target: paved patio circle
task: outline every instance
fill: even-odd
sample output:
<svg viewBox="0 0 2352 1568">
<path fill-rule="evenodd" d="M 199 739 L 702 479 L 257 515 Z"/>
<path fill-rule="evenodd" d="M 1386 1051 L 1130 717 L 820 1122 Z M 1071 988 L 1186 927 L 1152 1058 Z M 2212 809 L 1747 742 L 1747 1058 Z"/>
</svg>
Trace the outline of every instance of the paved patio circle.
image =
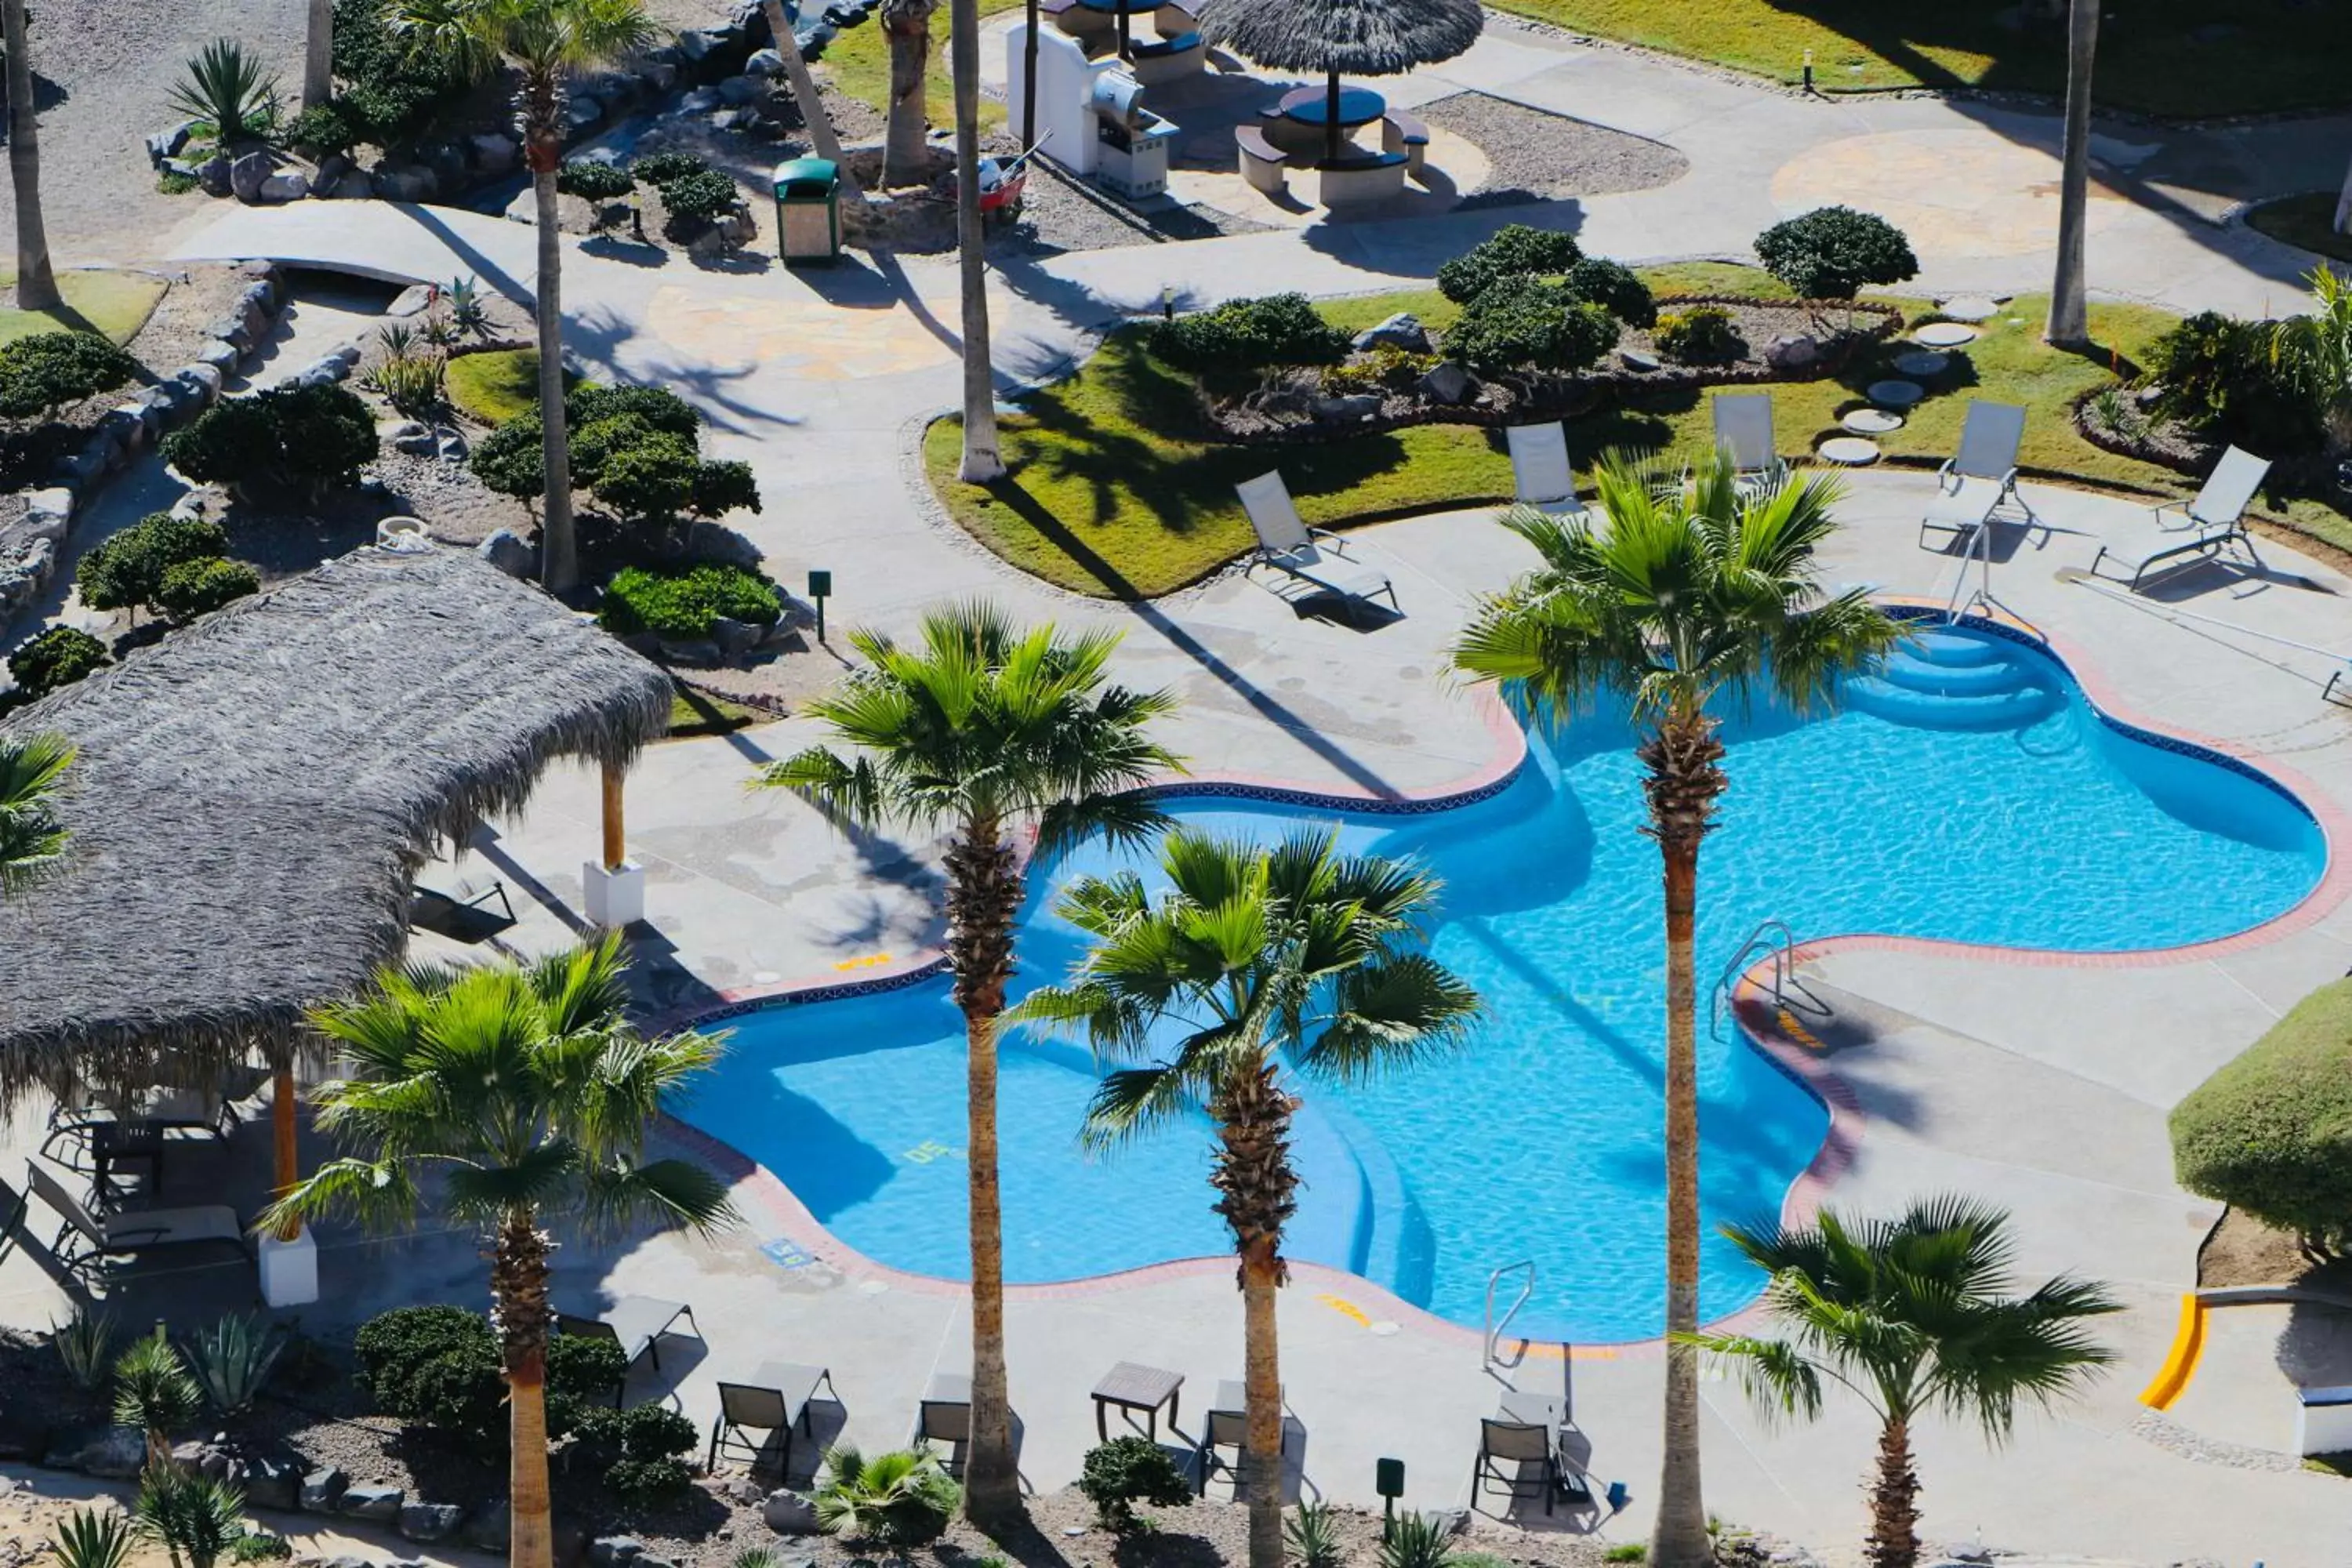
<svg viewBox="0 0 2352 1568">
<path fill-rule="evenodd" d="M 1775 205 L 1790 216 L 1827 205 L 1844 205 L 1876 214 L 1902 229 L 1920 257 L 2020 255 L 2046 248 L 2055 242 L 2061 163 L 2051 152 L 2021 144 L 1989 127 L 1904 131 L 1853 137 L 1818 146 L 1788 162 L 1772 177 L 1769 193 Z M 2093 180 L 2086 231 L 2095 237 L 2134 213 L 2133 205 Z"/>
</svg>

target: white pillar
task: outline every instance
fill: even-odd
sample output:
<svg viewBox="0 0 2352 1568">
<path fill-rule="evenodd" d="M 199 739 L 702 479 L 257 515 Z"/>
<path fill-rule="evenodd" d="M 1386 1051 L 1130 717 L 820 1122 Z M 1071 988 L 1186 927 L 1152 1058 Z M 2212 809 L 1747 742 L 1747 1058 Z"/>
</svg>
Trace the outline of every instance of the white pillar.
<svg viewBox="0 0 2352 1568">
<path fill-rule="evenodd" d="M 585 912 L 591 923 L 600 927 L 625 927 L 645 919 L 645 869 L 639 863 L 626 859 L 609 868 L 592 860 L 583 866 Z"/>
<path fill-rule="evenodd" d="M 266 1232 L 258 1240 L 257 1263 L 260 1290 L 265 1303 L 274 1309 L 310 1304 L 320 1300 L 316 1236 L 305 1226 L 289 1240 Z"/>
</svg>

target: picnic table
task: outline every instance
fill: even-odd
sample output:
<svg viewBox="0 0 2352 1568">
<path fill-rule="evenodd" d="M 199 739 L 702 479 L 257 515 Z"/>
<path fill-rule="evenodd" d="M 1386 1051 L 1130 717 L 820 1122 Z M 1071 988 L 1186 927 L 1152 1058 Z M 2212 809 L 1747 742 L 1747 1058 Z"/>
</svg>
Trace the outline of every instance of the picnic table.
<svg viewBox="0 0 2352 1568">
<path fill-rule="evenodd" d="M 1326 130 L 1331 127 L 1332 95 L 1325 86 L 1301 87 L 1285 94 L 1276 106 L 1280 118 L 1305 126 Z M 1338 93 L 1337 130 L 1344 132 L 1379 121 L 1386 112 L 1385 101 L 1377 91 L 1361 87 L 1342 87 Z"/>
</svg>

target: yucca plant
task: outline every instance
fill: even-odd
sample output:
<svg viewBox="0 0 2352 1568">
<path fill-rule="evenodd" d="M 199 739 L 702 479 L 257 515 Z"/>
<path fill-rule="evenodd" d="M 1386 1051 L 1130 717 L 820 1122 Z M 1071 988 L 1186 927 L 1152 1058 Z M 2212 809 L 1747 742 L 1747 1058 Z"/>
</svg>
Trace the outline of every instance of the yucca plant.
<svg viewBox="0 0 2352 1568">
<path fill-rule="evenodd" d="M 459 335 L 457 326 L 447 316 L 436 311 L 425 316 L 420 331 L 421 338 L 426 344 L 445 350 L 457 342 Z"/>
<path fill-rule="evenodd" d="M 212 125 L 222 147 L 267 139 L 274 131 L 278 115 L 278 79 L 238 42 L 224 38 L 207 45 L 187 66 L 186 78 L 171 91 L 170 102 L 176 110 Z"/>
<path fill-rule="evenodd" d="M 75 1510 L 57 1524 L 49 1544 L 60 1568 L 121 1568 L 129 1556 L 134 1536 L 129 1521 L 120 1512 L 86 1508 Z"/>
<path fill-rule="evenodd" d="M 446 362 L 439 354 L 417 354 L 407 357 L 386 360 L 373 369 L 362 380 L 367 389 L 383 397 L 397 412 L 411 417 L 421 417 L 439 408 L 446 395 Z"/>
<path fill-rule="evenodd" d="M 388 361 L 396 361 L 407 359 L 415 352 L 418 340 L 417 328 L 404 321 L 388 323 L 379 328 L 377 337 Z"/>
<path fill-rule="evenodd" d="M 1411 1510 L 1398 1517 L 1389 1527 L 1380 1548 L 1380 1568 L 1445 1568 L 1454 1559 L 1449 1528 L 1435 1516 Z"/>
<path fill-rule="evenodd" d="M 203 1392 L 158 1324 L 154 1332 L 135 1342 L 115 1363 L 115 1421 L 140 1430 L 145 1435 L 149 1468 L 169 1468 L 172 1434 L 191 1425 L 202 1408 Z"/>
<path fill-rule="evenodd" d="M 1301 1568 L 1339 1568 L 1344 1556 L 1329 1505 L 1311 1500 L 1302 1501 L 1285 1528 L 1284 1537 L 1287 1559 Z"/>
<path fill-rule="evenodd" d="M 780 1553 L 769 1547 L 756 1546 L 740 1551 L 732 1561 L 731 1568 L 781 1568 L 782 1559 Z"/>
<path fill-rule="evenodd" d="M 898 1450 L 866 1459 L 855 1446 L 844 1442 L 828 1449 L 825 1456 L 826 1478 L 814 1500 L 818 1524 L 830 1535 L 898 1549 L 928 1543 L 942 1534 L 960 1500 L 960 1489 L 945 1472 L 936 1456 L 926 1450 Z"/>
<path fill-rule="evenodd" d="M 452 279 L 446 295 L 453 324 L 462 331 L 479 333 L 488 329 L 487 305 L 481 295 L 478 280 L 471 277 L 462 277 Z"/>
<path fill-rule="evenodd" d="M 285 1346 L 285 1336 L 255 1315 L 233 1314 L 219 1319 L 210 1329 L 194 1334 L 186 1344 L 185 1362 L 207 1405 L 222 1418 L 233 1420 L 249 1413 L 273 1372 Z"/>
<path fill-rule="evenodd" d="M 102 1308 L 93 1313 L 86 1304 L 78 1304 L 72 1315 L 63 1323 L 51 1322 L 52 1343 L 68 1376 L 78 1389 L 89 1394 L 97 1391 L 107 1379 L 112 1363 L 115 1326 L 110 1311 Z"/>
<path fill-rule="evenodd" d="M 245 1533 L 243 1523 L 244 1500 L 241 1489 L 166 1464 L 150 1466 L 142 1475 L 133 1510 L 138 1533 L 164 1547 L 174 1568 L 211 1568 Z"/>
</svg>

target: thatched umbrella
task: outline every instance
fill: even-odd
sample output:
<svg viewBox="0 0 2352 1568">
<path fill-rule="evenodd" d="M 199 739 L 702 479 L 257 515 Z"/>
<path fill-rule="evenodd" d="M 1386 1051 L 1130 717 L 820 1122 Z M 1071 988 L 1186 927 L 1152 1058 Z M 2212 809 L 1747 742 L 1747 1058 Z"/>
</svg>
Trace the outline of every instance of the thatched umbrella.
<svg viewBox="0 0 2352 1568">
<path fill-rule="evenodd" d="M 1485 17 L 1477 0 L 1206 0 L 1199 18 L 1204 40 L 1271 69 L 1327 74 L 1327 159 L 1337 160 L 1340 137 L 1339 118 L 1341 75 L 1390 76 L 1460 56 L 1476 41 Z"/>
<path fill-rule="evenodd" d="M 402 555 L 364 550 L 234 605 L 11 716 L 0 733 L 62 733 L 78 750 L 58 815 L 71 837 L 58 870 L 23 895 L 0 900 L 0 1108 L 34 1085 L 209 1086 L 257 1047 L 278 1070 L 281 1182 L 292 1152 L 290 1060 L 304 1042 L 305 1008 L 354 992 L 405 949 L 412 878 L 437 842 L 461 841 L 482 818 L 520 809 L 548 764 L 565 755 L 598 759 L 612 775 L 667 728 L 671 686 L 661 671 L 552 599 L 464 552 Z"/>
</svg>

